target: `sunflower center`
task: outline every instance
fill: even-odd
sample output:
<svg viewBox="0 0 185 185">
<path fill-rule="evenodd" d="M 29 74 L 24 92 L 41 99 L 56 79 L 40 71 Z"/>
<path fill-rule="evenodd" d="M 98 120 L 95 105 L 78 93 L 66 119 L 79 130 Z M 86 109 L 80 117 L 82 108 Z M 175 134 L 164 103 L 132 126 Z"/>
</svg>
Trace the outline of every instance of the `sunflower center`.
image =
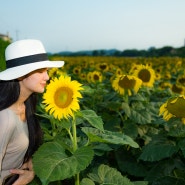
<svg viewBox="0 0 185 185">
<path fill-rule="evenodd" d="M 107 65 L 103 64 L 101 64 L 100 67 L 100 69 L 105 70 L 107 67 Z"/>
<path fill-rule="evenodd" d="M 71 103 L 73 99 L 73 92 L 70 88 L 66 87 L 62 87 L 58 89 L 57 90 L 54 95 L 55 104 L 59 107 L 61 108 L 65 108 L 69 106 Z"/>
<path fill-rule="evenodd" d="M 179 83 L 184 84 L 185 84 L 185 78 L 183 77 L 179 79 Z"/>
<path fill-rule="evenodd" d="M 181 97 L 179 97 L 175 103 L 171 103 L 174 99 L 169 100 L 167 104 L 167 110 L 172 114 L 176 116 L 176 117 L 185 118 L 185 99 Z"/>
<path fill-rule="evenodd" d="M 75 74 L 79 74 L 80 71 L 78 70 L 80 69 L 76 69 L 74 70 Z"/>
<path fill-rule="evenodd" d="M 172 91 L 175 93 L 182 94 L 183 92 L 183 88 L 179 86 L 179 88 L 175 83 L 172 87 Z"/>
<path fill-rule="evenodd" d="M 134 79 L 130 79 L 126 76 L 122 78 L 121 77 L 118 83 L 118 85 L 122 88 L 126 89 L 130 89 L 134 88 L 136 81 Z"/>
<path fill-rule="evenodd" d="M 99 80 L 99 76 L 96 74 L 94 74 L 93 78 L 96 82 L 97 81 Z"/>
<path fill-rule="evenodd" d="M 147 69 L 143 69 L 139 72 L 138 77 L 144 82 L 149 82 L 151 77 L 151 74 L 150 73 Z"/>
</svg>

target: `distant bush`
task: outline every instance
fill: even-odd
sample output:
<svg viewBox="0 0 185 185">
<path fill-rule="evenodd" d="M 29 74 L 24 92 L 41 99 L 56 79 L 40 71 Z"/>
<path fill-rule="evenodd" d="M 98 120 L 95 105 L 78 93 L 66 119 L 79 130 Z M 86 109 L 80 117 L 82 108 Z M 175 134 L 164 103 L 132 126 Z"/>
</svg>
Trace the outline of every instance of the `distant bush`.
<svg viewBox="0 0 185 185">
<path fill-rule="evenodd" d="M 1 38 L 0 40 L 0 71 L 4 70 L 6 68 L 5 57 L 5 49 L 10 43 L 10 42 L 2 40 Z"/>
</svg>

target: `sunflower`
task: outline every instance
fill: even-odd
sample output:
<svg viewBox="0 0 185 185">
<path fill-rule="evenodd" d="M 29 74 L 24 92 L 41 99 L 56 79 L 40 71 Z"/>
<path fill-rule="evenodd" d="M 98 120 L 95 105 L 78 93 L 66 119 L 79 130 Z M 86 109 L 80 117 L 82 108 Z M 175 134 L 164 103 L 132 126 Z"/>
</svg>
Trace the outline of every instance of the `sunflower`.
<svg viewBox="0 0 185 185">
<path fill-rule="evenodd" d="M 72 81 L 70 76 L 60 76 L 58 79 L 57 77 L 50 81 L 46 88 L 46 92 L 43 95 L 43 102 L 46 106 L 45 107 L 46 112 L 49 112 L 49 114 L 54 116 L 55 118 L 60 120 L 60 119 L 64 118 L 67 119 L 71 116 L 72 117 L 74 116 L 74 112 L 78 111 L 80 108 L 78 101 L 79 101 L 78 98 L 82 98 L 82 96 L 80 92 L 78 91 L 83 90 L 82 85 L 76 81 Z"/>
<path fill-rule="evenodd" d="M 185 117 L 185 96 L 183 95 L 181 95 L 177 97 L 173 97 L 167 100 L 167 102 L 166 102 L 162 105 L 161 106 L 159 110 L 159 115 L 163 115 L 163 119 L 167 121 L 173 117 L 183 118 L 182 119 L 182 121 Z"/>
<path fill-rule="evenodd" d="M 161 75 L 162 74 L 158 73 L 155 75 L 156 79 L 156 80 L 160 80 L 161 79 Z"/>
<path fill-rule="evenodd" d="M 160 84 L 159 82 L 159 87 L 162 89 L 171 89 L 172 88 L 172 84 L 168 82 L 161 82 Z"/>
<path fill-rule="evenodd" d="M 119 66 L 117 66 L 113 64 L 109 64 L 109 72 L 110 72 L 114 73 L 118 67 Z"/>
<path fill-rule="evenodd" d="M 65 70 L 60 70 L 63 68 L 52 68 L 48 70 L 48 74 L 50 78 L 53 78 L 57 76 L 65 75 L 67 73 L 63 71 Z"/>
<path fill-rule="evenodd" d="M 163 74 L 163 78 L 167 80 L 170 80 L 171 78 L 171 73 L 169 72 L 165 72 L 165 74 Z"/>
<path fill-rule="evenodd" d="M 79 67 L 74 67 L 73 69 L 73 73 L 77 75 L 79 75 L 81 72 L 81 67 L 77 66 Z"/>
<path fill-rule="evenodd" d="M 52 68 L 48 70 L 48 74 L 50 78 L 51 78 L 56 75 L 56 73 L 58 69 L 59 68 Z"/>
<path fill-rule="evenodd" d="M 123 73 L 123 71 L 119 68 L 117 68 L 116 71 L 116 75 L 122 75 Z"/>
<path fill-rule="evenodd" d="M 182 60 L 178 60 L 176 64 L 174 65 L 179 69 L 181 66 L 182 68 Z"/>
<path fill-rule="evenodd" d="M 93 82 L 92 83 L 102 82 L 103 78 L 102 73 L 98 71 L 92 71 L 94 72 L 89 72 L 87 75 L 87 79 L 89 83 Z"/>
<path fill-rule="evenodd" d="M 90 68 L 94 68 L 95 67 L 95 63 L 92 59 L 90 62 L 89 60 L 89 66 Z"/>
<path fill-rule="evenodd" d="M 119 92 L 121 95 L 128 94 L 130 97 L 132 94 L 132 92 L 137 93 L 142 84 L 142 81 L 138 78 L 134 76 L 126 75 L 120 75 L 116 77 L 114 81 L 113 79 L 112 86 L 113 87 L 115 91 Z"/>
<path fill-rule="evenodd" d="M 175 93 L 183 95 L 185 92 L 185 90 L 184 86 L 181 85 L 173 84 L 171 87 L 172 92 Z"/>
<path fill-rule="evenodd" d="M 185 75 L 184 74 L 179 76 L 178 77 L 176 81 L 178 85 L 179 84 L 185 86 Z"/>
<path fill-rule="evenodd" d="M 102 82 L 103 78 L 102 73 L 98 71 L 93 71 L 91 75 L 92 75 L 92 78 L 91 79 L 93 83 L 100 82 Z"/>
<path fill-rule="evenodd" d="M 88 76 L 84 73 L 81 73 L 80 76 L 80 80 L 85 81 L 87 77 Z"/>
<path fill-rule="evenodd" d="M 137 69 L 133 71 L 133 75 L 137 77 L 142 80 L 143 83 L 142 84 L 143 86 L 152 87 L 153 87 L 153 86 L 155 79 L 155 72 L 150 66 L 146 65 L 147 66 L 143 65 L 139 65 L 138 67 L 137 65 Z"/>
<path fill-rule="evenodd" d="M 162 71 L 162 67 L 160 66 L 155 69 L 155 70 L 157 73 L 161 73 Z"/>
<path fill-rule="evenodd" d="M 96 64 L 96 66 L 97 70 L 105 72 L 109 70 L 109 65 L 107 63 L 103 62 L 104 63 L 100 63 Z"/>
<path fill-rule="evenodd" d="M 88 83 L 91 83 L 92 79 L 92 72 L 88 72 L 87 75 L 87 79 Z"/>
<path fill-rule="evenodd" d="M 67 76 L 67 72 L 63 70 L 57 70 L 56 74 L 58 77 L 61 76 Z"/>
<path fill-rule="evenodd" d="M 132 63 L 132 65 L 129 71 L 130 76 L 131 75 L 137 70 L 138 70 L 139 65 L 135 63 Z"/>
</svg>

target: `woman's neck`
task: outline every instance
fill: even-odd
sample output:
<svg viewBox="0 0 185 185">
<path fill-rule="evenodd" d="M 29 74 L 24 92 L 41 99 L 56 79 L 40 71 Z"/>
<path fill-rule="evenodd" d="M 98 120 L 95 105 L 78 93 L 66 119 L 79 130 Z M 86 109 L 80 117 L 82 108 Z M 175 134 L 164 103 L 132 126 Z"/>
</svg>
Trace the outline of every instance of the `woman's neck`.
<svg viewBox="0 0 185 185">
<path fill-rule="evenodd" d="M 25 102 L 29 97 L 31 94 L 31 92 L 26 89 L 22 83 L 22 81 L 19 81 L 20 85 L 20 94 L 18 100 L 8 108 L 12 109 L 11 110 L 15 112 L 15 114 L 17 114 L 20 119 L 20 120 L 25 121 L 26 119 L 25 111 L 26 107 L 25 106 Z"/>
<path fill-rule="evenodd" d="M 26 108 L 24 102 L 20 101 L 18 101 L 16 102 L 9 107 L 19 118 L 20 120 L 24 122 L 25 120 L 26 122 L 26 117 L 25 112 Z"/>
</svg>

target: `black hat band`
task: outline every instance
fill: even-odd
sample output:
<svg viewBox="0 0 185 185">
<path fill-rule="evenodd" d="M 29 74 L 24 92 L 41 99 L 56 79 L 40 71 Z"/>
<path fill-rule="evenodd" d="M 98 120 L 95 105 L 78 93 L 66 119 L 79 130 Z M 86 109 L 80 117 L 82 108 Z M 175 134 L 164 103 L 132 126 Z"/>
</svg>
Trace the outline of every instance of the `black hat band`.
<svg viewBox="0 0 185 185">
<path fill-rule="evenodd" d="M 48 60 L 48 57 L 46 53 L 41 53 L 43 54 L 38 54 L 26 56 L 22 57 L 9 60 L 6 61 L 6 67 L 7 69 L 10 68 L 23 65 L 32 63 L 37 62 L 44 61 Z"/>
</svg>

